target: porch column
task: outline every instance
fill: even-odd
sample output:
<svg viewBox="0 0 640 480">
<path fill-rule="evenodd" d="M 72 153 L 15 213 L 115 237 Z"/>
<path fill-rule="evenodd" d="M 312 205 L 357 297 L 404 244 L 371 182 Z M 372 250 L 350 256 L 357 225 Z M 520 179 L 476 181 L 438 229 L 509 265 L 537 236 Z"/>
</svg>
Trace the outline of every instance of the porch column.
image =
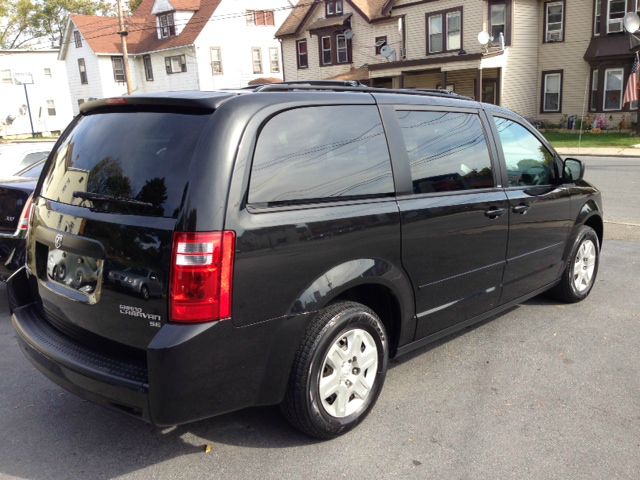
<svg viewBox="0 0 640 480">
<path fill-rule="evenodd" d="M 482 70 L 480 67 L 477 71 L 476 82 L 476 91 L 475 95 L 477 101 L 482 101 Z"/>
</svg>

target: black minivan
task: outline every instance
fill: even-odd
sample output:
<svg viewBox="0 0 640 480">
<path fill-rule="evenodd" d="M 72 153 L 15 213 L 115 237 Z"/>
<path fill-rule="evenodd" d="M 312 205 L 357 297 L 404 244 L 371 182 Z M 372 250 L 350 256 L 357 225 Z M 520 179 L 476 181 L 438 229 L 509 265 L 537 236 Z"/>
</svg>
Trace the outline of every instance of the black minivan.
<svg viewBox="0 0 640 480">
<path fill-rule="evenodd" d="M 255 405 L 279 404 L 291 424 L 314 437 L 331 438 L 350 430 L 370 412 L 382 388 L 389 359 L 408 352 L 548 290 L 565 302 L 585 299 L 594 283 L 604 233 L 600 192 L 584 180 L 581 162 L 562 158 L 526 120 L 508 110 L 441 91 L 384 90 L 345 83 L 312 83 L 265 86 L 243 91 L 181 92 L 110 99 L 87 103 L 57 143 L 34 192 L 25 266 L 10 278 L 8 288 L 13 323 L 21 348 L 39 370 L 69 391 L 161 426 L 180 424 Z"/>
</svg>

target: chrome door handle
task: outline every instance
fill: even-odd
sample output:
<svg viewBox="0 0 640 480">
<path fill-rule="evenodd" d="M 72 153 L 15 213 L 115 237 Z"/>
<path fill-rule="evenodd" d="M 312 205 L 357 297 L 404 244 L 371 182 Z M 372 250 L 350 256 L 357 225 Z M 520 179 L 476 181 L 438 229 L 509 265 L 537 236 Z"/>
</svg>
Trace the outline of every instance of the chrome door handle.
<svg viewBox="0 0 640 480">
<path fill-rule="evenodd" d="M 498 217 L 503 215 L 505 213 L 506 209 L 502 208 L 493 207 L 485 211 L 485 216 L 489 217 L 490 219 L 494 219 Z"/>
<path fill-rule="evenodd" d="M 512 212 L 515 213 L 523 215 L 528 211 L 529 207 L 529 205 L 524 204 L 520 204 L 516 206 L 515 205 L 512 209 Z"/>
</svg>

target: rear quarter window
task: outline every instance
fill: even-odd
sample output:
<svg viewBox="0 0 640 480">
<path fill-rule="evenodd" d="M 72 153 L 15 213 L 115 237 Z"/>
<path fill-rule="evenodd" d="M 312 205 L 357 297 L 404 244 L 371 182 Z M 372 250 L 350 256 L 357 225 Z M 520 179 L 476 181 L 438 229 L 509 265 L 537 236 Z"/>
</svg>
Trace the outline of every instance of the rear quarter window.
<svg viewBox="0 0 640 480">
<path fill-rule="evenodd" d="M 378 110 L 375 106 L 322 106 L 299 108 L 283 112 L 270 119 L 260 132 L 253 159 L 248 199 L 251 204 L 267 204 L 300 203 L 338 199 L 358 198 L 394 194 L 393 178 L 387 144 Z"/>
<path fill-rule="evenodd" d="M 189 167 L 195 147 L 209 116 L 163 112 L 112 112 L 93 114 L 81 117 L 54 154 L 54 160 L 44 180 L 42 194 L 46 198 L 58 202 L 94 208 L 104 208 L 115 211 L 125 208 L 121 204 L 113 203 L 98 205 L 82 196 L 82 192 L 107 196 L 152 205 L 142 213 L 150 216 L 177 217 L 184 191 L 189 179 Z"/>
</svg>

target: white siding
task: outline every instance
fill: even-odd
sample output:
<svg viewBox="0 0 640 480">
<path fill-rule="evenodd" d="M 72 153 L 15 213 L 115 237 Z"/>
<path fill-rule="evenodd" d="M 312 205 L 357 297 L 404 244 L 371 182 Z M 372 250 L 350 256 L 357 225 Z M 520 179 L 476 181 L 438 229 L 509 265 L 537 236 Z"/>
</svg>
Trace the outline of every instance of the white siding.
<svg viewBox="0 0 640 480">
<path fill-rule="evenodd" d="M 71 120 L 73 115 L 69 93 L 67 78 L 67 73 L 64 62 L 57 60 L 58 52 L 53 50 L 47 51 L 32 51 L 6 50 L 0 52 L 0 70 L 10 70 L 13 76 L 17 73 L 31 73 L 34 83 L 27 86 L 27 90 L 33 123 L 34 131 L 43 133 L 63 130 Z M 26 104 L 27 104 L 23 85 L 0 83 L 0 136 L 30 134 L 31 130 Z M 52 100 L 55 108 L 55 115 L 48 115 L 47 100 Z M 6 124 L 7 117 L 13 117 L 11 125 Z M 51 76 L 45 75 L 45 68 L 50 70 Z"/>
<path fill-rule="evenodd" d="M 198 75 L 198 68 L 197 59 L 195 55 L 194 47 L 183 47 L 159 52 L 155 52 L 150 54 L 153 72 L 153 81 L 146 81 L 142 55 L 134 57 L 133 64 L 134 77 L 136 80 L 135 87 L 135 92 L 143 93 L 164 91 L 195 90 L 199 90 Z M 184 55 L 187 65 L 187 71 L 183 72 L 168 74 L 165 67 L 165 57 L 177 56 Z"/>
</svg>

